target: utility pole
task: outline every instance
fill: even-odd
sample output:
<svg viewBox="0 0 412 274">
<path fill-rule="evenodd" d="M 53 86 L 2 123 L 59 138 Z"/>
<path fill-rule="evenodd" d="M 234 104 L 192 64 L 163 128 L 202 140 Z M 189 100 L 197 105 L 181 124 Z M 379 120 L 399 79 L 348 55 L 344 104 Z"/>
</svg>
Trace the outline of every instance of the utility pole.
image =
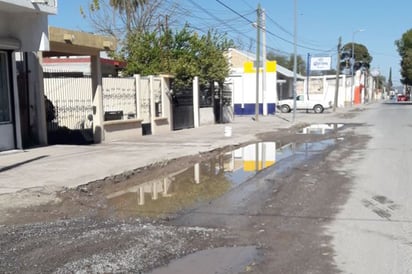
<svg viewBox="0 0 412 274">
<path fill-rule="evenodd" d="M 336 76 L 335 93 L 333 109 L 333 112 L 335 112 L 337 107 L 338 102 L 339 88 L 339 84 L 340 66 L 341 46 L 341 37 L 339 37 L 339 39 L 337 49 L 337 59 L 336 72 Z"/>
<path fill-rule="evenodd" d="M 293 116 L 292 123 L 296 122 L 295 121 L 296 111 L 296 97 L 297 77 L 297 0 L 294 0 L 294 47 L 294 56 L 293 73 L 294 77 L 293 78 Z"/>
<path fill-rule="evenodd" d="M 259 113 L 259 80 L 260 60 L 260 41 L 261 15 L 261 8 L 260 4 L 258 4 L 257 13 L 257 27 L 256 25 L 257 32 L 257 36 L 256 55 L 256 93 L 255 112 L 255 121 L 258 121 Z"/>
<path fill-rule="evenodd" d="M 263 62 L 262 71 L 262 94 L 263 114 L 264 116 L 268 115 L 268 112 L 266 98 L 266 48 L 266 20 L 265 11 L 263 8 L 262 13 L 262 58 Z"/>
<path fill-rule="evenodd" d="M 307 100 L 309 100 L 309 90 L 310 74 L 310 64 L 311 56 L 309 52 L 307 55 L 306 75 L 307 75 L 306 79 L 307 77 L 306 86 L 306 90 Z"/>
</svg>

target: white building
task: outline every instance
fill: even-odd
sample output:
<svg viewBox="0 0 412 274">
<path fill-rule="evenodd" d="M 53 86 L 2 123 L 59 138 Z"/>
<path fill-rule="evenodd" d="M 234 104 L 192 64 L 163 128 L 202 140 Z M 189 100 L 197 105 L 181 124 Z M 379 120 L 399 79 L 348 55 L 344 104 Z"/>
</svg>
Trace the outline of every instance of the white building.
<svg viewBox="0 0 412 274">
<path fill-rule="evenodd" d="M 40 1 L 28 0 L 0 0 L 0 151 L 22 148 L 24 143 L 46 144 L 47 140 L 45 119 L 33 119 L 34 116 L 45 116 L 43 94 L 41 90 L 41 79 L 38 56 L 32 52 L 49 51 L 48 16 L 57 13 L 57 0 Z"/>
<path fill-rule="evenodd" d="M 248 115 L 255 114 L 256 100 L 256 64 L 255 55 L 250 53 L 235 49 L 229 49 L 227 56 L 231 70 L 227 82 L 232 83 L 232 102 L 235 115 Z M 293 72 L 279 65 L 274 61 L 267 61 L 265 65 L 265 74 L 260 64 L 259 77 L 259 89 L 258 93 L 259 105 L 259 114 L 267 115 L 276 113 L 276 105 L 279 99 L 287 98 L 293 96 L 293 80 L 294 76 Z M 304 77 L 298 74 L 296 78 L 300 81 L 305 81 Z"/>
</svg>

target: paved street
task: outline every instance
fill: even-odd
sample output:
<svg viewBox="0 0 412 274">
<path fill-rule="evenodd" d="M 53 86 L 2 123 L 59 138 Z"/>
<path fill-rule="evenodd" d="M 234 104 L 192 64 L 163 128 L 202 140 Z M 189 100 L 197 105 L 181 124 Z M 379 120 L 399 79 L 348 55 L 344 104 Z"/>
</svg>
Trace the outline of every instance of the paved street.
<svg viewBox="0 0 412 274">
<path fill-rule="evenodd" d="M 412 124 L 410 119 L 412 112 L 412 106 L 409 102 L 405 103 L 385 105 L 365 111 L 359 117 L 368 122 L 368 126 L 358 127 L 355 134 L 370 137 L 365 148 L 353 149 L 351 156 L 333 169 L 351 178 L 350 196 L 342 207 L 329 228 L 329 232 L 333 239 L 336 264 L 343 273 L 411 273 L 412 265 L 412 250 L 411 246 L 412 238 L 412 208 L 411 204 L 412 186 L 411 172 L 410 167 L 412 163 Z"/>
</svg>

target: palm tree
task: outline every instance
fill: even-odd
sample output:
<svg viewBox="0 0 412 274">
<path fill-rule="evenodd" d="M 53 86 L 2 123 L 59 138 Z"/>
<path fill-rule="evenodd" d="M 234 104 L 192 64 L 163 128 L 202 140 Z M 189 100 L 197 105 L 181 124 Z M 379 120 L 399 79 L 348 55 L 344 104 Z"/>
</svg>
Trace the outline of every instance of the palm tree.
<svg viewBox="0 0 412 274">
<path fill-rule="evenodd" d="M 125 13 L 126 17 L 126 22 L 128 30 L 129 31 L 131 30 L 132 14 L 136 11 L 139 6 L 146 4 L 149 0 L 110 0 L 110 4 L 114 9 L 119 11 L 119 13 Z"/>
</svg>

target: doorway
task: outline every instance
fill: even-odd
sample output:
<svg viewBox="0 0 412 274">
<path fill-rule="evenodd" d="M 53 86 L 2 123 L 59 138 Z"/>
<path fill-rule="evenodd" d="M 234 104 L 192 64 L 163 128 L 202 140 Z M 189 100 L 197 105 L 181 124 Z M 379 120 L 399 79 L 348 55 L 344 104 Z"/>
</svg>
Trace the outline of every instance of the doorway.
<svg viewBox="0 0 412 274">
<path fill-rule="evenodd" d="M 11 88 L 11 53 L 7 51 L 0 51 L 0 151 L 13 149 L 16 147 L 15 136 L 15 125 L 13 121 L 12 95 Z"/>
</svg>

